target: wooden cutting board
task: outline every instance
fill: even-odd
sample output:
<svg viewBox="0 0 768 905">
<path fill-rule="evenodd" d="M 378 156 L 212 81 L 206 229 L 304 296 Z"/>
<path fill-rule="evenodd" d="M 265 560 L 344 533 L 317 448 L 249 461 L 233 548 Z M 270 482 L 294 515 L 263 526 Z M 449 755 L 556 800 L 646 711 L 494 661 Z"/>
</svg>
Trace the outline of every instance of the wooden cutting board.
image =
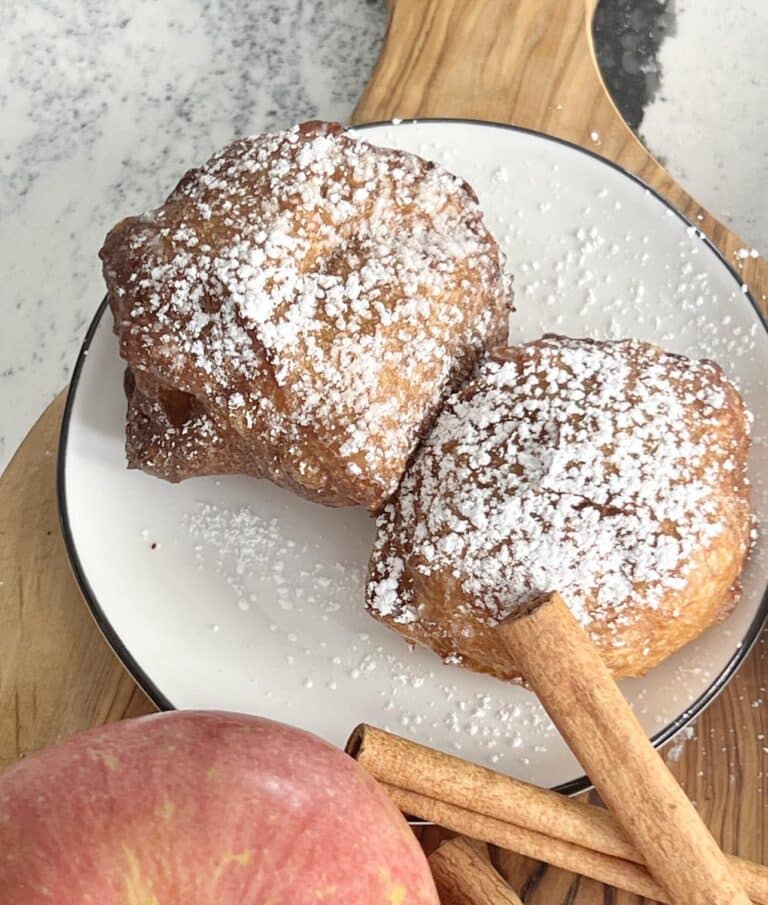
<svg viewBox="0 0 768 905">
<path fill-rule="evenodd" d="M 643 178 L 701 228 L 741 274 L 764 312 L 768 311 L 768 262 L 760 258 L 739 259 L 735 252 L 746 245 L 685 192 L 639 142 L 618 113 L 600 77 L 592 47 L 591 22 L 597 0 L 390 0 L 390 23 L 381 55 L 352 119 L 356 123 L 400 117 L 459 117 L 511 123 L 547 132 L 594 150 Z M 0 479 L 0 768 L 77 730 L 153 710 L 151 704 L 125 672 L 97 630 L 70 574 L 59 530 L 55 493 L 55 461 L 63 401 L 62 393 L 43 414 Z M 768 863 L 768 833 L 766 826 L 768 755 L 768 647 L 765 634 L 728 688 L 694 726 L 695 734 L 670 765 L 727 851 Z M 637 897 L 609 891 L 595 883 L 518 858 L 505 858 L 503 867 L 529 905 L 639 903 Z M 427 847 L 436 835 L 427 833 L 423 840 Z"/>
</svg>

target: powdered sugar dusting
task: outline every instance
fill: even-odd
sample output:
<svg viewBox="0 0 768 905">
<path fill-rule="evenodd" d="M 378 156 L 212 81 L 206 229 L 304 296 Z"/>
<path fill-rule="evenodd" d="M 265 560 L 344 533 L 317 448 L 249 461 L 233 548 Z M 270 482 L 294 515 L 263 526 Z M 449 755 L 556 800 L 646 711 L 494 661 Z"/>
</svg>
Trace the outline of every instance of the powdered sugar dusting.
<svg viewBox="0 0 768 905">
<path fill-rule="evenodd" d="M 467 611 L 491 626 L 533 596 L 559 589 L 585 626 L 614 632 L 614 645 L 624 645 L 624 628 L 671 596 L 683 605 L 690 571 L 722 531 L 731 531 L 745 556 L 751 523 L 745 499 L 746 418 L 740 399 L 717 365 L 665 354 L 656 347 L 630 340 L 608 343 L 549 337 L 502 353 L 482 366 L 475 380 L 449 400 L 404 479 L 397 497 L 381 514 L 367 600 L 374 613 L 407 625 L 421 619 L 421 603 L 412 576 L 450 575 L 459 584 Z"/>
<path fill-rule="evenodd" d="M 687 726 L 673 738 L 672 742 L 667 748 L 665 752 L 665 757 L 668 762 L 675 763 L 679 761 L 684 752 L 687 743 L 693 739 L 695 735 L 695 731 L 693 726 Z"/>
<path fill-rule="evenodd" d="M 499 248 L 484 226 L 479 206 L 467 185 L 447 171 L 410 154 L 376 148 L 328 124 L 309 124 L 283 132 L 238 141 L 186 176 L 163 207 L 119 224 L 108 238 L 102 254 L 122 352 L 135 371 L 152 373 L 163 385 L 194 396 L 216 422 L 234 431 L 256 454 L 251 462 L 234 443 L 227 471 L 263 472 L 279 482 L 302 486 L 309 495 L 377 507 L 394 489 L 408 456 L 441 397 L 489 341 L 506 338 L 508 303 Z M 163 475 L 162 463 L 150 459 L 136 442 L 128 447 L 134 463 Z M 167 439 L 185 462 L 189 438 L 177 431 Z M 150 424 L 165 431 L 159 419 Z"/>
<path fill-rule="evenodd" d="M 324 559 L 320 544 L 296 542 L 294 526 L 275 516 L 263 517 L 248 507 L 232 508 L 201 502 L 185 520 L 198 569 L 216 572 L 230 590 L 244 620 L 262 620 L 268 637 L 262 643 L 278 644 L 287 666 L 276 705 L 292 709 L 298 695 L 313 691 L 329 694 L 355 686 L 379 699 L 383 726 L 431 744 L 440 733 L 449 732 L 452 750 L 461 752 L 468 738 L 487 753 L 488 763 L 528 764 L 533 750 L 523 743 L 524 737 L 541 751 L 556 732 L 538 701 L 531 695 L 519 696 L 519 688 L 494 681 L 483 691 L 464 690 L 453 673 L 435 662 L 435 669 L 424 670 L 417 657 L 386 629 L 369 620 L 360 605 L 364 594 L 365 566 L 363 562 L 335 562 Z M 424 706 L 414 708 L 414 690 Z"/>
<path fill-rule="evenodd" d="M 199 574 L 216 575 L 221 584 L 215 608 L 226 625 L 214 634 L 216 643 L 234 630 L 249 641 L 253 709 L 263 713 L 265 696 L 276 717 L 290 720 L 307 696 L 316 696 L 319 707 L 336 709 L 362 699 L 377 711 L 376 724 L 429 744 L 438 744 L 491 765 L 524 775 L 557 744 L 557 733 L 535 696 L 513 684 L 460 672 L 433 659 L 426 662 L 420 649 L 409 649 L 389 630 L 370 620 L 359 605 L 364 591 L 366 565 L 363 558 L 341 562 L 329 557 L 321 541 L 308 540 L 297 532 L 295 518 L 259 512 L 250 507 L 200 503 L 185 516 L 184 526 Z M 264 647 L 280 652 L 279 682 L 264 672 Z M 646 693 L 629 683 L 626 689 L 639 716 L 647 713 Z M 711 669 L 706 649 L 697 653 L 699 672 Z M 679 675 L 668 694 L 676 700 L 685 676 Z M 218 660 L 222 654 L 214 649 L 208 654 Z M 211 622 L 205 627 L 214 644 Z"/>
</svg>

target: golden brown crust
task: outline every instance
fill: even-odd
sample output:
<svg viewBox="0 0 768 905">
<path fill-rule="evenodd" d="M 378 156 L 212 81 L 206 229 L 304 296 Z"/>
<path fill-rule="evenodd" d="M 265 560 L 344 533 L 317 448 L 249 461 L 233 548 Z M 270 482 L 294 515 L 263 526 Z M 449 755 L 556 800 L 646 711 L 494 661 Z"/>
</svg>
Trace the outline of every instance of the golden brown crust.
<svg viewBox="0 0 768 905">
<path fill-rule="evenodd" d="M 738 596 L 739 578 L 749 547 L 752 524 L 745 471 L 748 448 L 748 417 L 739 394 L 715 363 L 691 361 L 638 341 L 602 342 L 551 337 L 514 348 L 499 350 L 445 406 L 404 477 L 399 492 L 381 513 L 369 575 L 366 602 L 373 615 L 411 640 L 430 647 L 443 657 L 508 680 L 519 676 L 493 627 L 529 597 L 558 589 L 574 609 L 616 677 L 642 674 L 729 612 Z"/>
<path fill-rule="evenodd" d="M 241 473 L 263 476 L 328 505 L 362 504 L 375 511 L 394 490 L 412 451 L 445 395 L 469 373 L 486 345 L 505 340 L 510 301 L 503 277 L 501 251 L 484 225 L 473 191 L 458 178 L 412 154 L 374 147 L 347 135 L 337 124 L 309 123 L 286 132 L 237 141 L 184 177 L 161 209 L 120 222 L 109 234 L 101 253 L 121 353 L 136 380 L 128 408 L 127 449 L 129 464 L 173 481 L 200 474 Z"/>
</svg>

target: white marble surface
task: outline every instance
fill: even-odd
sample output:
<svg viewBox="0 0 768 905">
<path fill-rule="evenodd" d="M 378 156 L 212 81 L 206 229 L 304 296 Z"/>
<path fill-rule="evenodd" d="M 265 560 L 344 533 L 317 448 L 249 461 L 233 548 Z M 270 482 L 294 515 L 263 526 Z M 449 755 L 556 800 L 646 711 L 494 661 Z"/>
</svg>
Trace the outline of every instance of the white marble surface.
<svg viewBox="0 0 768 905">
<path fill-rule="evenodd" d="M 655 100 L 647 108 L 639 131 L 648 146 L 661 158 L 678 181 L 692 193 L 698 201 L 764 255 L 768 254 L 768 2 L 764 0 L 675 0 L 676 32 L 661 45 L 658 61 L 662 79 Z"/>
<path fill-rule="evenodd" d="M 385 31 L 384 0 L 163 0 L 115 0 L 29 0 L 0 4 L 0 236 L 3 319 L 0 334 L 0 469 L 4 466 L 44 406 L 66 382 L 87 324 L 103 293 L 97 252 L 106 231 L 117 219 L 159 203 L 186 168 L 200 162 L 230 138 L 317 116 L 346 120 L 363 87 Z M 711 0 L 677 0 L 676 33 L 666 39 L 661 49 L 661 89 L 640 127 L 652 149 L 703 203 L 722 216 L 752 245 L 768 248 L 768 119 L 766 108 L 768 5 L 762 0 L 742 0 L 728 5 Z"/>
</svg>

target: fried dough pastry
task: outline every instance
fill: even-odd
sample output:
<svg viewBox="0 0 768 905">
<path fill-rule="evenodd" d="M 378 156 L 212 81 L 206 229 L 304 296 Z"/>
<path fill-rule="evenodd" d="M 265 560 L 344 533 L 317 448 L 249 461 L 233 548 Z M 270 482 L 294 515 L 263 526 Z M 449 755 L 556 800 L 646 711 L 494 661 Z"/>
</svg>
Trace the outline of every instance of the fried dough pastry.
<svg viewBox="0 0 768 905">
<path fill-rule="evenodd" d="M 128 364 L 127 464 L 172 481 L 203 474 L 243 473 L 266 478 L 328 505 L 360 504 L 377 511 L 395 489 L 413 449 L 446 395 L 466 377 L 487 345 L 506 340 L 510 298 L 503 275 L 503 256 L 484 224 L 474 191 L 458 177 L 410 153 L 375 147 L 344 132 L 339 125 L 314 122 L 281 133 L 240 140 L 223 149 L 201 168 L 188 172 L 161 208 L 120 222 L 108 235 L 101 256 L 122 357 Z"/>
<path fill-rule="evenodd" d="M 616 677 L 641 675 L 730 611 L 738 595 L 739 578 L 750 544 L 752 525 L 745 471 L 750 418 L 738 393 L 712 361 L 693 361 L 635 340 L 607 342 L 547 336 L 538 341 L 495 351 L 466 386 L 448 400 L 405 475 L 398 492 L 380 514 L 367 587 L 367 605 L 371 614 L 412 641 L 432 648 L 445 659 L 507 680 L 519 674 L 493 628 L 529 599 L 555 589 L 562 593 Z"/>
</svg>

